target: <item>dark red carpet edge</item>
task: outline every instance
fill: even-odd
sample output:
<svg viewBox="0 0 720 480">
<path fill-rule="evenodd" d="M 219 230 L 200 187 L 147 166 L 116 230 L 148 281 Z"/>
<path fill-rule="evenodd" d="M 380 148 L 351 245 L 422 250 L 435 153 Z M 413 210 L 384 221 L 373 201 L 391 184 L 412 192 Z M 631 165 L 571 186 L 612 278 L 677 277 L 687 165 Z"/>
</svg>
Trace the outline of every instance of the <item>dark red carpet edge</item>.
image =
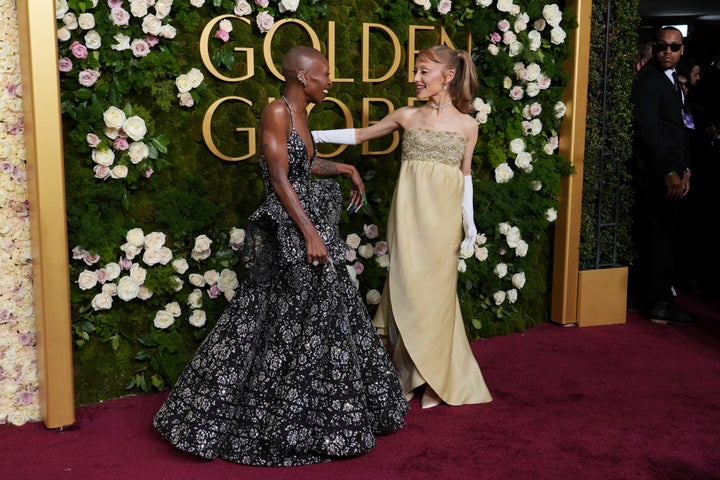
<svg viewBox="0 0 720 480">
<path fill-rule="evenodd" d="M 584 479 L 689 479 L 693 480 L 720 479 L 720 303 L 686 302 L 689 308 L 705 316 L 703 323 L 689 326 L 658 326 L 637 315 L 629 315 L 627 324 L 579 328 L 542 324 L 523 333 L 477 341 L 472 345 L 494 399 L 491 404 L 456 407 L 442 406 L 423 411 L 415 398 L 404 429 L 378 439 L 376 449 L 360 457 L 317 465 L 287 468 L 242 466 L 221 460 L 203 461 L 173 450 L 151 427 L 152 418 L 166 393 L 123 398 L 79 408 L 75 425 L 63 431 L 49 431 L 40 423 L 0 427 L 0 480 L 114 479 L 152 480 L 292 479 L 296 480 L 419 479 Z"/>
</svg>

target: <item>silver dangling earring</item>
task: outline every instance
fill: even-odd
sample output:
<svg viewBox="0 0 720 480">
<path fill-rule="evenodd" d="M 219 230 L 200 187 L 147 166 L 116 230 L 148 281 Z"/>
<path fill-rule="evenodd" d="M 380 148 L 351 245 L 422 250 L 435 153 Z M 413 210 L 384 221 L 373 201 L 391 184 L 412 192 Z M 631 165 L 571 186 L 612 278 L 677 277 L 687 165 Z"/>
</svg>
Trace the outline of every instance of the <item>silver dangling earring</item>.
<svg viewBox="0 0 720 480">
<path fill-rule="evenodd" d="M 305 87 L 307 87 L 307 83 L 306 82 L 302 77 L 300 73 L 298 73 L 297 76 L 298 81 Z"/>
</svg>

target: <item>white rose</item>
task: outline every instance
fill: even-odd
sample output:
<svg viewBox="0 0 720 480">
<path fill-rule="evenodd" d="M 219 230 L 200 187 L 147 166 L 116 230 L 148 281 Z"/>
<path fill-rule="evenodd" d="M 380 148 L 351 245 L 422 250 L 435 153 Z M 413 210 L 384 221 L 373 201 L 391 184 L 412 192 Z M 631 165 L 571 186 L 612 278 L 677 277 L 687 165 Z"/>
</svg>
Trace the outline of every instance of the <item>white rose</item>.
<svg viewBox="0 0 720 480">
<path fill-rule="evenodd" d="M 193 106 L 194 106 L 195 102 L 192 96 L 189 92 L 183 92 L 177 94 L 178 102 L 180 106 L 189 108 Z"/>
<path fill-rule="evenodd" d="M 515 252 L 516 256 L 521 257 L 525 257 L 527 254 L 529 246 L 524 240 L 520 240 L 515 248 Z"/>
<path fill-rule="evenodd" d="M 146 278 L 147 272 L 145 269 L 135 262 L 131 267 L 129 273 L 130 277 L 138 283 L 138 285 L 143 284 Z"/>
<path fill-rule="evenodd" d="M 566 107 L 564 103 L 562 101 L 558 101 L 555 105 L 554 107 L 555 117 L 557 118 L 561 118 L 565 115 L 566 111 Z"/>
<path fill-rule="evenodd" d="M 144 246 L 145 242 L 145 236 L 143 230 L 140 228 L 133 228 L 126 233 L 126 241 L 131 245 L 135 246 L 140 247 Z"/>
<path fill-rule="evenodd" d="M 520 152 L 515 159 L 515 165 L 519 168 L 526 172 L 532 171 L 532 157 L 530 153 L 526 152 Z"/>
<path fill-rule="evenodd" d="M 515 33 L 511 31 L 507 31 L 503 33 L 502 40 L 506 45 L 510 45 L 516 42 L 517 42 L 517 37 Z"/>
<path fill-rule="evenodd" d="M 88 12 L 84 13 L 81 13 L 77 19 L 78 24 L 81 29 L 85 30 L 89 30 L 95 27 L 95 19 L 93 14 Z"/>
<path fill-rule="evenodd" d="M 81 290 L 88 290 L 96 286 L 98 280 L 97 273 L 93 271 L 88 270 L 84 270 L 79 274 L 78 279 L 78 285 Z"/>
<path fill-rule="evenodd" d="M 218 287 L 222 293 L 223 292 L 233 290 L 239 285 L 236 272 L 228 269 L 223 269 L 220 273 L 218 280 Z"/>
<path fill-rule="evenodd" d="M 382 268 L 387 268 L 389 265 L 389 255 L 385 254 L 386 255 L 382 255 L 375 258 L 376 263 Z"/>
<path fill-rule="evenodd" d="M 110 282 L 104 284 L 101 289 L 101 293 L 108 295 L 113 296 L 117 295 L 117 284 L 113 283 L 114 282 Z"/>
<path fill-rule="evenodd" d="M 128 36 L 121 33 L 117 33 L 113 38 L 117 43 L 111 46 L 112 49 L 118 51 L 126 50 L 131 48 L 130 44 L 131 38 Z"/>
<path fill-rule="evenodd" d="M 493 0 L 476 0 L 476 5 L 478 5 L 484 8 L 485 8 L 491 5 Z"/>
<path fill-rule="evenodd" d="M 124 111 L 114 106 L 110 106 L 103 114 L 103 119 L 106 126 L 110 128 L 114 128 L 118 129 L 122 127 L 122 126 L 126 120 L 126 116 Z"/>
<path fill-rule="evenodd" d="M 125 301 L 131 300 L 137 297 L 139 292 L 140 284 L 135 280 L 129 276 L 125 276 L 119 279 L 118 285 L 117 294 L 119 298 Z"/>
<path fill-rule="evenodd" d="M 112 281 L 119 277 L 121 272 L 121 268 L 119 264 L 115 262 L 111 262 L 107 264 L 106 263 L 105 267 L 107 274 L 107 281 Z"/>
<path fill-rule="evenodd" d="M 229 302 L 234 298 L 235 294 L 235 290 L 230 289 L 223 292 L 225 299 Z"/>
<path fill-rule="evenodd" d="M 513 6 L 512 0 L 498 0 L 497 3 L 496 7 L 499 11 L 504 12 L 508 12 L 511 10 L 512 4 Z"/>
<path fill-rule="evenodd" d="M 115 155 L 113 151 L 108 148 L 104 148 L 102 149 L 93 149 L 91 155 L 93 161 L 97 164 L 103 166 L 108 167 L 114 163 Z"/>
<path fill-rule="evenodd" d="M 356 249 L 360 246 L 361 240 L 360 236 L 356 233 L 352 233 L 347 235 L 346 240 L 347 246 L 348 244 L 351 248 Z"/>
<path fill-rule="evenodd" d="M 530 182 L 530 186 L 531 190 L 535 191 L 539 191 L 542 189 L 542 185 L 541 181 L 537 180 L 535 180 Z"/>
<path fill-rule="evenodd" d="M 128 149 L 128 153 L 131 163 L 137 164 L 141 161 L 149 156 L 149 147 L 143 142 L 131 142 Z"/>
<path fill-rule="evenodd" d="M 191 91 L 192 87 L 189 76 L 186 74 L 181 74 L 176 78 L 175 83 L 177 88 L 180 93 L 185 93 Z"/>
<path fill-rule="evenodd" d="M 458 272 L 463 273 L 466 271 L 467 267 L 466 263 L 464 259 L 460 258 L 459 260 L 458 258 Z"/>
<path fill-rule="evenodd" d="M 202 307 L 202 303 L 203 295 L 202 291 L 196 287 L 188 296 L 188 304 L 190 308 L 194 309 Z"/>
<path fill-rule="evenodd" d="M 237 228 L 233 227 L 230 232 L 229 245 L 233 250 L 237 250 L 243 245 L 246 233 L 244 229 Z"/>
<path fill-rule="evenodd" d="M 537 30 L 533 30 L 528 33 L 528 37 L 530 41 L 529 46 L 530 50 L 533 51 L 537 51 L 541 46 L 541 35 Z"/>
<path fill-rule="evenodd" d="M 166 238 L 165 234 L 161 232 L 151 232 L 144 237 L 144 244 L 145 248 L 152 249 L 158 249 L 163 246 L 164 246 Z"/>
<path fill-rule="evenodd" d="M 64 42 L 68 41 L 71 37 L 72 35 L 70 31 L 65 27 L 62 27 L 57 30 L 57 38 L 60 42 Z"/>
<path fill-rule="evenodd" d="M 161 19 L 167 17 L 171 10 L 172 2 L 157 1 L 154 6 L 157 17 Z"/>
<path fill-rule="evenodd" d="M 91 301 L 91 305 L 95 311 L 102 310 L 107 310 L 111 308 L 113 301 L 112 296 L 107 294 L 101 293 L 95 296 Z"/>
<path fill-rule="evenodd" d="M 498 263 L 495 267 L 493 271 L 499 278 L 504 278 L 507 274 L 508 269 L 506 264 L 504 263 Z"/>
<path fill-rule="evenodd" d="M 98 32 L 94 30 L 89 30 L 84 37 L 86 47 L 91 50 L 96 50 L 100 48 L 102 44 L 102 39 Z"/>
<path fill-rule="evenodd" d="M 143 18 L 142 25 L 142 29 L 144 33 L 148 33 L 155 36 L 158 36 L 162 27 L 162 23 L 161 19 L 156 16 L 157 15 L 149 14 Z"/>
<path fill-rule="evenodd" d="M 464 259 L 469 258 L 473 256 L 475 252 L 475 247 L 476 246 L 472 245 L 470 246 L 465 248 L 461 248 L 460 252 L 459 253 L 460 258 Z"/>
<path fill-rule="evenodd" d="M 503 87 L 506 89 L 510 89 L 512 86 L 512 79 L 510 78 L 511 77 L 505 76 L 503 80 Z"/>
<path fill-rule="evenodd" d="M 516 302 L 518 297 L 518 291 L 515 289 L 511 289 L 506 292 L 508 300 L 511 304 Z"/>
<path fill-rule="evenodd" d="M 188 279 L 191 285 L 195 286 L 196 287 L 204 287 L 206 284 L 206 280 L 205 282 L 204 276 L 196 273 L 193 273 L 189 275 Z"/>
<path fill-rule="evenodd" d="M 159 34 L 160 37 L 168 39 L 172 39 L 176 37 L 177 31 L 172 25 L 166 24 L 161 27 Z"/>
<path fill-rule="evenodd" d="M 214 285 L 218 282 L 219 276 L 218 272 L 215 270 L 209 270 L 204 273 L 203 277 L 207 285 Z"/>
<path fill-rule="evenodd" d="M 495 170 L 495 179 L 497 183 L 506 183 L 514 177 L 514 173 L 510 166 L 505 162 L 498 166 Z"/>
<path fill-rule="evenodd" d="M 494 301 L 497 306 L 501 305 L 505 300 L 506 295 L 505 291 L 500 291 L 494 292 L 493 297 Z"/>
<path fill-rule="evenodd" d="M 534 97 L 538 95 L 541 89 L 540 88 L 539 84 L 535 82 L 531 82 L 526 85 L 526 92 L 529 97 Z"/>
<path fill-rule="evenodd" d="M 193 326 L 199 328 L 205 325 L 206 321 L 206 313 L 202 310 L 194 310 L 189 318 L 189 323 Z"/>
<path fill-rule="evenodd" d="M 374 254 L 374 248 L 371 244 L 365 244 L 357 248 L 357 250 L 358 254 L 363 258 L 367 259 L 371 258 Z"/>
<path fill-rule="evenodd" d="M 190 4 L 195 7 L 198 8 L 202 7 L 204 4 L 205 0 L 190 0 Z"/>
<path fill-rule="evenodd" d="M 370 305 L 375 305 L 379 304 L 381 299 L 381 295 L 379 291 L 375 289 L 372 289 L 367 292 L 366 297 L 366 303 Z"/>
<path fill-rule="evenodd" d="M 565 41 L 566 37 L 566 32 L 560 27 L 554 27 L 551 31 L 550 35 L 551 37 L 551 43 L 557 45 L 561 45 Z"/>
<path fill-rule="evenodd" d="M 489 253 L 488 249 L 485 247 L 480 247 L 476 249 L 475 250 L 474 255 L 476 259 L 480 260 L 478 261 L 483 261 L 487 260 Z"/>
<path fill-rule="evenodd" d="M 562 13 L 559 8 L 557 4 L 548 4 L 543 7 L 542 14 L 543 18 L 547 21 L 548 24 L 554 27 L 558 26 L 562 19 Z"/>
<path fill-rule="evenodd" d="M 124 165 L 114 165 L 110 171 L 110 177 L 114 179 L 119 179 L 126 178 L 128 174 L 128 167 Z"/>
<path fill-rule="evenodd" d="M 143 254 L 142 259 L 145 264 L 150 266 L 158 264 L 160 259 L 160 250 L 157 248 L 147 248 Z"/>
<path fill-rule="evenodd" d="M 524 272 L 520 272 L 513 275 L 511 280 L 512 280 L 513 287 L 514 285 L 517 289 L 521 289 L 525 286 L 526 278 Z"/>
<path fill-rule="evenodd" d="M 121 244 L 120 248 L 125 254 L 126 258 L 130 260 L 134 259 L 135 256 L 140 253 L 141 249 L 141 248 L 136 246 L 129 243 L 126 243 L 122 245 Z"/>
<path fill-rule="evenodd" d="M 549 208 L 546 212 L 546 218 L 548 222 L 553 222 L 556 220 L 557 216 L 557 212 L 555 208 Z"/>
<path fill-rule="evenodd" d="M 133 16 L 137 18 L 141 18 L 147 15 L 147 8 L 148 4 L 147 0 L 130 0 L 130 10 Z"/>
<path fill-rule="evenodd" d="M 497 45 L 493 44 L 489 44 L 487 48 L 491 55 L 496 56 L 499 52 L 499 48 Z"/>
<path fill-rule="evenodd" d="M 520 230 L 517 226 L 513 226 L 505 233 L 506 239 L 507 244 L 513 249 L 521 239 L 521 235 Z"/>
<path fill-rule="evenodd" d="M 274 19 L 267 11 L 261 11 L 256 17 L 256 23 L 261 33 L 268 32 L 273 27 L 274 23 Z"/>
<path fill-rule="evenodd" d="M 137 298 L 144 301 L 152 297 L 153 293 L 149 288 L 144 285 L 140 285 L 139 288 L 137 295 Z"/>
<path fill-rule="evenodd" d="M 231 23 L 228 19 L 224 19 L 219 22 L 219 28 L 228 33 L 232 32 L 233 28 L 232 21 Z"/>
<path fill-rule="evenodd" d="M 482 245 L 486 243 L 487 242 L 487 238 L 486 234 L 482 233 L 481 233 L 476 236 L 475 243 L 478 245 Z"/>
<path fill-rule="evenodd" d="M 209 250 L 212 243 L 212 240 L 204 234 L 196 237 L 194 244 L 193 251 L 199 252 L 203 252 Z"/>
<path fill-rule="evenodd" d="M 502 235 L 507 235 L 511 229 L 512 228 L 509 223 L 505 222 L 501 222 L 498 226 L 497 231 Z"/>
<path fill-rule="evenodd" d="M 287 11 L 293 12 L 296 11 L 299 5 L 299 0 L 281 0 L 279 4 L 279 10 L 281 13 Z"/>
<path fill-rule="evenodd" d="M 67 3 L 67 0 L 55 0 L 56 18 L 57 20 L 61 20 L 69 10 L 69 7 Z"/>
<path fill-rule="evenodd" d="M 525 141 L 521 138 L 516 138 L 512 140 L 511 140 L 509 145 L 510 147 L 511 152 L 517 154 L 524 151 L 526 146 Z"/>
<path fill-rule="evenodd" d="M 191 87 L 195 88 L 199 87 L 204 79 L 203 73 L 197 68 L 191 68 L 187 74 Z"/>
<path fill-rule="evenodd" d="M 167 304 L 166 304 L 164 308 L 164 310 L 165 310 L 175 317 L 176 317 L 180 316 L 182 312 L 180 306 L 178 302 L 171 302 Z"/>
<path fill-rule="evenodd" d="M 541 73 L 540 66 L 534 62 L 527 65 L 526 70 L 526 79 L 529 81 L 534 81 L 538 79 Z"/>
<path fill-rule="evenodd" d="M 143 119 L 138 116 L 133 116 L 126 119 L 122 126 L 122 130 L 127 134 L 127 136 L 136 141 L 141 140 L 147 132 L 147 128 Z"/>
<path fill-rule="evenodd" d="M 156 313 L 153 323 L 156 328 L 162 329 L 166 329 L 173 325 L 175 318 L 172 314 L 164 310 L 161 310 Z"/>
<path fill-rule="evenodd" d="M 183 258 L 179 259 L 177 259 L 172 262 L 172 265 L 175 271 L 180 274 L 184 274 L 187 270 L 189 267 L 188 262 Z"/>
</svg>

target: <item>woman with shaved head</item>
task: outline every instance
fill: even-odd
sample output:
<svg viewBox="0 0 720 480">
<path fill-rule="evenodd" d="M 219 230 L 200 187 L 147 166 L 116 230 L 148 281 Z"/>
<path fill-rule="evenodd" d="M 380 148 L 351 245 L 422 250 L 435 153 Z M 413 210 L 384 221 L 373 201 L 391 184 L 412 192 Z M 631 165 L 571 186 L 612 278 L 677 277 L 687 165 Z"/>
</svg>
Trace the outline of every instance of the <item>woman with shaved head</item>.
<svg viewBox="0 0 720 480">
<path fill-rule="evenodd" d="M 340 186 L 332 179 L 313 180 L 311 176 L 348 175 L 352 184 L 350 202 L 358 208 L 364 200 L 364 185 L 355 167 L 318 158 L 307 122 L 307 105 L 322 102 L 331 86 L 328 61 L 318 50 L 302 46 L 289 50 L 281 63 L 285 79 L 284 94 L 262 110 L 260 126 L 260 165 L 267 192 L 264 202 L 249 218 L 242 254 L 247 269 L 237 293 L 193 357 L 154 419 L 154 425 L 175 447 L 207 459 L 220 458 L 239 463 L 257 465 L 300 465 L 359 455 L 375 447 L 375 436 L 402 428 L 407 407 L 397 375 L 345 266 L 346 245 L 337 228 L 342 200 Z"/>
</svg>

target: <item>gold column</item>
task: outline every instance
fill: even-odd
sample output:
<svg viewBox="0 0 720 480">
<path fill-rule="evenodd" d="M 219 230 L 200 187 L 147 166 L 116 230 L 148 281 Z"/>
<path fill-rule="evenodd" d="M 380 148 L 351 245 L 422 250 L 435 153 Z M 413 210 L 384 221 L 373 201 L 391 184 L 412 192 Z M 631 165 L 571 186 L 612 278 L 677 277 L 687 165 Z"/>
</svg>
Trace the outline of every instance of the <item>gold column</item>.
<svg viewBox="0 0 720 480">
<path fill-rule="evenodd" d="M 65 200 L 65 191 L 56 26 L 54 3 L 31 0 L 17 0 L 25 126 L 32 254 L 34 305 L 36 324 L 41 416 L 47 428 L 63 427 L 75 422 L 69 279 Z M 31 11 L 30 3 L 36 5 Z"/>
<path fill-rule="evenodd" d="M 574 324 L 577 320 L 579 249 L 582 195 L 584 148 L 585 144 L 585 124 L 587 101 L 591 16 L 592 0 L 569 0 L 566 6 L 576 14 L 578 26 L 573 35 L 568 36 L 573 54 L 566 62 L 565 69 L 570 78 L 563 100 L 567 108 L 559 135 L 559 149 L 561 156 L 572 162 L 576 173 L 563 179 L 559 213 L 555 229 L 555 250 L 553 264 L 551 321 L 562 324 Z"/>
</svg>

